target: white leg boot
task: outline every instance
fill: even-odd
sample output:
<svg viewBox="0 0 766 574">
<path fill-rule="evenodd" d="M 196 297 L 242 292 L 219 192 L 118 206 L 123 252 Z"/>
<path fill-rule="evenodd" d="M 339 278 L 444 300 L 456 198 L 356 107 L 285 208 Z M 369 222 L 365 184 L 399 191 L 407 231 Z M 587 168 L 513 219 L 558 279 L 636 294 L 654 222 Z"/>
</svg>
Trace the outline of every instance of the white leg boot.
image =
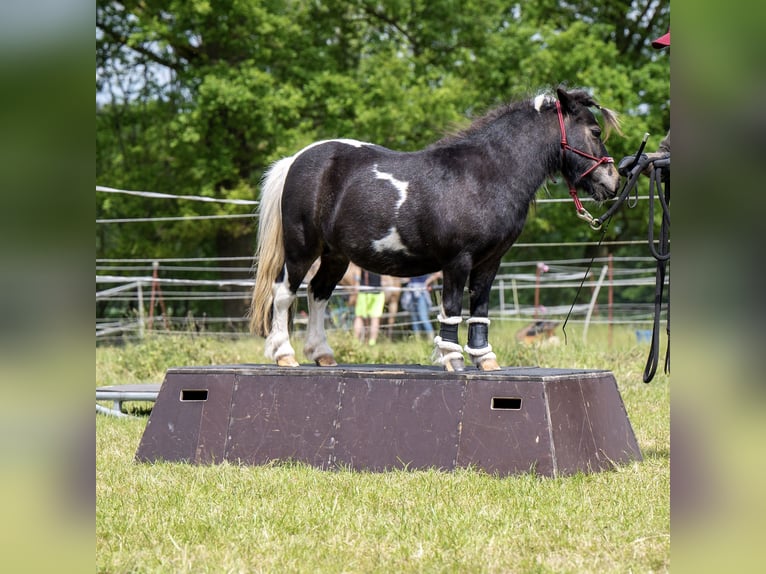
<svg viewBox="0 0 766 574">
<path fill-rule="evenodd" d="M 439 335 L 434 338 L 434 342 L 435 346 L 432 358 L 434 363 L 442 365 L 445 370 L 450 371 L 464 371 L 465 365 L 461 347 L 457 340 L 457 329 L 462 320 L 461 316 L 445 317 L 442 309 L 437 318 L 442 326 L 449 326 L 448 329 L 441 328 Z M 448 331 L 454 334 L 454 341 L 446 340 L 441 335 Z"/>
<path fill-rule="evenodd" d="M 492 352 L 492 346 L 488 343 L 487 336 L 490 319 L 481 317 L 472 317 L 467 320 L 469 331 L 468 344 L 463 348 L 469 356 L 476 367 L 485 371 L 497 370 L 501 368 L 497 362 L 495 353 Z"/>
</svg>

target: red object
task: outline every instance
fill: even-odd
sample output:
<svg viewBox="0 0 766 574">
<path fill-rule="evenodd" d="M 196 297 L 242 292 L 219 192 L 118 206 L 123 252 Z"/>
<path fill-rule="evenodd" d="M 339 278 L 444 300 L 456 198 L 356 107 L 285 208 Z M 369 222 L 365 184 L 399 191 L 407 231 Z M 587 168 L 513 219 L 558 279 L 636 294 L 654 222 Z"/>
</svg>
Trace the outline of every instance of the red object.
<svg viewBox="0 0 766 574">
<path fill-rule="evenodd" d="M 667 33 L 659 37 L 652 42 L 652 46 L 656 49 L 661 49 L 670 46 L 671 42 L 670 35 L 670 28 Z"/>
<path fill-rule="evenodd" d="M 581 179 L 592 172 L 596 168 L 604 163 L 614 163 L 613 157 L 607 156 L 599 158 L 568 145 L 563 116 L 560 103 L 557 99 L 556 106 L 561 134 L 561 142 L 562 164 L 565 150 L 568 150 L 583 157 L 585 157 L 595 162 L 592 166 L 581 174 L 577 179 Z M 591 222 L 594 220 L 584 208 L 578 196 L 574 185 L 565 176 L 564 178 L 568 186 L 570 194 L 574 202 L 577 214 Z"/>
</svg>

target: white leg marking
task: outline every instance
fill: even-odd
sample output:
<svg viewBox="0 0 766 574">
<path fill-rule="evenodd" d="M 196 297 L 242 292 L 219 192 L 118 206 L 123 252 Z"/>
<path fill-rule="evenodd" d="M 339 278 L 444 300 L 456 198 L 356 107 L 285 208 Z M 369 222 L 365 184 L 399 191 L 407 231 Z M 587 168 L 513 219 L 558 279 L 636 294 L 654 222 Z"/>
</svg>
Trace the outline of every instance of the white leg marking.
<svg viewBox="0 0 766 574">
<path fill-rule="evenodd" d="M 317 300 L 309 288 L 308 297 L 308 323 L 306 339 L 304 346 L 304 353 L 309 359 L 314 360 L 322 356 L 333 355 L 333 351 L 328 345 L 324 323 L 325 313 L 329 300 Z"/>
<path fill-rule="evenodd" d="M 288 285 L 287 274 L 285 274 L 284 280 L 280 283 L 275 282 L 273 288 L 274 297 L 272 327 L 271 332 L 267 338 L 264 351 L 267 358 L 277 360 L 281 357 L 286 356 L 294 356 L 295 352 L 289 341 L 288 318 L 288 311 L 295 297 L 289 289 Z"/>
</svg>

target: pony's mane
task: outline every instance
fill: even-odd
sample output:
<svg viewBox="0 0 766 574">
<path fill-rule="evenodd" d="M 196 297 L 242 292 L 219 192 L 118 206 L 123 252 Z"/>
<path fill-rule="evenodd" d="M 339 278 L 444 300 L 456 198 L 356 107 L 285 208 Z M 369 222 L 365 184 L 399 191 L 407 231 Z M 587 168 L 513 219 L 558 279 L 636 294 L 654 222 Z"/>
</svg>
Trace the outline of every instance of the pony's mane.
<svg viewBox="0 0 766 574">
<path fill-rule="evenodd" d="M 499 105 L 473 121 L 468 127 L 450 132 L 434 144 L 436 146 L 448 144 L 467 138 L 481 131 L 499 118 L 515 111 L 531 107 L 539 113 L 555 106 L 558 97 L 553 93 L 546 91 L 517 101 Z M 603 119 L 605 132 L 603 141 L 607 140 L 612 130 L 622 135 L 619 115 L 615 112 L 598 104 L 586 90 L 576 89 L 568 92 L 571 99 L 588 107 L 592 107 L 599 110 Z"/>
<path fill-rule="evenodd" d="M 608 140 L 612 130 L 616 131 L 618 134 L 623 135 L 621 128 L 621 120 L 618 113 L 610 109 L 600 105 L 587 91 L 580 89 L 576 89 L 568 92 L 570 99 L 590 108 L 596 108 L 601 114 L 604 125 L 604 141 Z"/>
<path fill-rule="evenodd" d="M 438 146 L 452 143 L 469 137 L 484 130 L 488 126 L 499 118 L 516 110 L 522 109 L 530 103 L 530 99 L 526 99 L 508 103 L 502 104 L 491 109 L 483 115 L 473 120 L 469 126 L 461 129 L 454 129 L 445 134 L 443 138 L 433 144 L 434 146 Z"/>
</svg>

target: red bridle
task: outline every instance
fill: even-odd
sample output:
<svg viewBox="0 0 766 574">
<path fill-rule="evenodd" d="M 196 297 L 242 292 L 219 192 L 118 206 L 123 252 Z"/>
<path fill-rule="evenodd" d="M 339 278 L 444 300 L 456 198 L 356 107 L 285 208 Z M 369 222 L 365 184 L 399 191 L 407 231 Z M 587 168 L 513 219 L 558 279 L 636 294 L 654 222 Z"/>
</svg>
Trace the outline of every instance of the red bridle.
<svg viewBox="0 0 766 574">
<path fill-rule="evenodd" d="M 565 151 L 568 150 L 583 157 L 587 158 L 595 162 L 592 166 L 580 175 L 577 179 L 581 179 L 589 174 L 602 164 L 607 163 L 614 163 L 614 159 L 610 156 L 606 156 L 599 158 L 587 153 L 572 147 L 568 144 L 561 106 L 557 99 L 556 106 L 561 134 L 561 143 L 562 165 Z M 576 190 L 573 184 L 564 176 L 566 182 L 569 188 L 569 192 L 574 202 L 578 217 L 592 224 L 595 220 L 583 206 L 579 198 Z"/>
</svg>

